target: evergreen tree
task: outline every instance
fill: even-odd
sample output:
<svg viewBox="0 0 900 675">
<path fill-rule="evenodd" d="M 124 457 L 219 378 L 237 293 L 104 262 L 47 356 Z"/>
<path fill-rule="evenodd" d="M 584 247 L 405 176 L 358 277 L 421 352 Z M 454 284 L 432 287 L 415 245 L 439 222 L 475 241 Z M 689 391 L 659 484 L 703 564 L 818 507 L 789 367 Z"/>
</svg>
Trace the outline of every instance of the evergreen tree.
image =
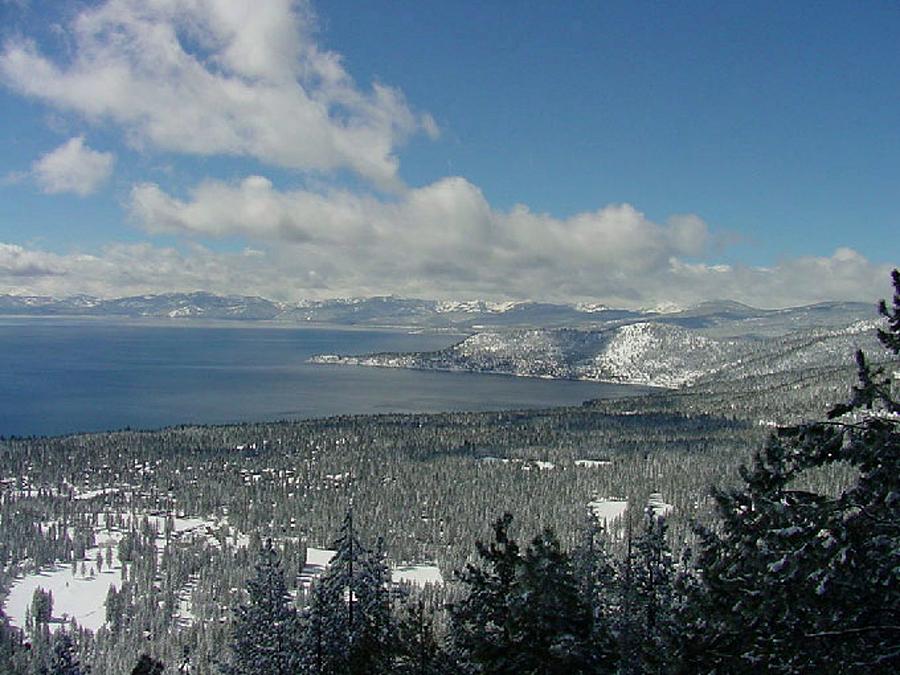
<svg viewBox="0 0 900 675">
<path fill-rule="evenodd" d="M 512 517 L 506 514 L 494 523 L 494 541 L 489 545 L 477 544 L 481 565 L 470 564 L 458 577 L 467 587 L 465 597 L 450 607 L 453 640 L 461 662 L 468 671 L 479 673 L 574 673 L 591 672 L 591 656 L 588 648 L 592 623 L 589 603 L 579 592 L 579 583 L 574 574 L 571 560 L 561 547 L 552 531 L 546 530 L 536 537 L 523 553 L 507 533 Z"/>
<path fill-rule="evenodd" d="M 572 553 L 573 571 L 580 585 L 580 594 L 589 607 L 591 622 L 590 637 L 592 666 L 595 673 L 611 673 L 617 670 L 619 657 L 614 628 L 620 606 L 618 573 L 613 559 L 608 549 L 604 525 L 592 510 L 588 510 L 587 519 L 580 533 L 578 544 Z"/>
<path fill-rule="evenodd" d="M 54 637 L 52 652 L 49 668 L 49 675 L 80 675 L 84 672 L 81 668 L 77 653 L 77 648 L 71 635 L 63 630 L 59 630 Z"/>
<path fill-rule="evenodd" d="M 125 612 L 125 605 L 127 601 L 124 591 L 120 593 L 113 583 L 108 590 L 105 605 L 105 611 L 106 621 L 110 631 L 114 634 L 118 634 L 122 630 Z"/>
<path fill-rule="evenodd" d="M 848 404 L 835 407 L 828 420 L 779 430 L 754 457 L 753 467 L 742 469 L 743 489 L 716 492 L 722 531 L 701 530 L 702 546 L 697 562 L 699 577 L 690 599 L 690 634 L 683 644 L 685 669 L 742 672 L 895 672 L 900 666 L 900 465 L 900 434 L 897 403 L 891 396 L 891 381 L 858 354 L 859 381 Z M 836 497 L 796 489 L 793 484 L 805 471 L 837 462 L 848 463 L 858 471 L 857 481 Z M 900 276 L 894 271 L 894 311 L 889 314 L 882 302 L 883 313 L 888 315 L 888 330 L 880 333 L 881 342 L 896 355 L 900 350 Z"/>
<path fill-rule="evenodd" d="M 424 601 L 420 600 L 406 605 L 404 614 L 397 624 L 396 645 L 396 653 L 393 665 L 394 672 L 403 675 L 442 675 L 451 671 L 447 655 L 443 653 L 435 638 L 434 630 L 433 613 L 426 609 Z"/>
<path fill-rule="evenodd" d="M 22 643 L 22 632 L 10 625 L 0 604 L 0 673 L 18 674 L 24 672 L 25 653 Z"/>
<path fill-rule="evenodd" d="M 310 606 L 305 616 L 305 626 L 303 642 L 303 659 L 306 669 L 316 673 L 391 673 L 394 644 L 392 637 L 395 629 L 391 608 L 389 574 L 380 542 L 374 553 L 363 545 L 354 529 L 352 508 L 346 514 L 337 540 L 333 544 L 335 552 L 327 570 L 314 586 Z"/>
<path fill-rule="evenodd" d="M 337 603 L 341 598 L 326 598 L 324 589 L 317 580 L 310 593 L 309 604 L 302 614 L 302 626 L 300 644 L 300 655 L 304 672 L 320 675 L 336 672 L 335 667 L 343 661 L 343 644 L 335 645 L 334 635 L 329 631 L 330 620 L 329 609 L 333 603 Z"/>
<path fill-rule="evenodd" d="M 520 556 L 518 544 L 509 537 L 508 529 L 512 521 L 512 514 L 506 513 L 493 524 L 494 538 L 490 544 L 486 545 L 479 541 L 476 545 L 481 564 L 477 565 L 469 563 L 458 575 L 459 580 L 467 587 L 463 599 L 449 606 L 452 622 L 452 637 L 457 658 L 473 672 L 512 672 L 509 656 L 513 646 L 509 601 L 515 585 Z"/>
<path fill-rule="evenodd" d="M 36 588 L 32 598 L 31 611 L 31 615 L 36 625 L 48 623 L 52 617 L 53 601 L 52 592 L 40 588 Z"/>
<path fill-rule="evenodd" d="M 223 671 L 231 675 L 292 675 L 299 670 L 299 616 L 292 606 L 278 554 L 269 540 L 260 550 L 255 570 L 255 577 L 247 581 L 248 603 L 237 607 L 232 627 L 232 639 L 230 647 L 231 662 L 223 667 Z"/>
<path fill-rule="evenodd" d="M 590 660 L 588 646 L 592 626 L 590 606 L 580 594 L 580 585 L 574 574 L 570 557 L 562 548 L 553 531 L 548 528 L 532 540 L 525 552 L 520 565 L 516 591 L 512 598 L 512 607 L 516 642 L 520 645 L 521 666 L 517 672 L 564 673 L 586 672 Z"/>
<path fill-rule="evenodd" d="M 650 505 L 645 509 L 642 534 L 628 544 L 620 590 L 620 609 L 618 628 L 621 657 L 619 673 L 652 674 L 669 672 L 671 668 L 671 644 L 674 638 L 674 566 L 670 550 L 666 541 L 666 524 L 664 516 L 657 515 Z"/>
</svg>

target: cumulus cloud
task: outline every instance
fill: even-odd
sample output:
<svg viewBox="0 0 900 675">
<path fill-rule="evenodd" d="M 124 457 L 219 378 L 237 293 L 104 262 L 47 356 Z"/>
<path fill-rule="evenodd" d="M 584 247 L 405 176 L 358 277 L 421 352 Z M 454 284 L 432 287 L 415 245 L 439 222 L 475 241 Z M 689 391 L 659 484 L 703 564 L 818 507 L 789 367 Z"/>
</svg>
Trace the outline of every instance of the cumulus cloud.
<svg viewBox="0 0 900 675">
<path fill-rule="evenodd" d="M 671 260 L 668 271 L 663 278 L 668 284 L 656 284 L 647 292 L 684 304 L 715 298 L 731 299 L 762 307 L 786 307 L 832 300 L 871 301 L 882 296 L 893 265 L 874 263 L 855 250 L 842 247 L 829 256 L 807 256 L 784 260 L 772 267 L 757 267 L 742 265 L 689 264 L 676 259 Z"/>
<path fill-rule="evenodd" d="M 240 236 L 292 244 L 306 256 L 337 265 L 369 287 L 385 274 L 385 281 L 448 287 L 487 284 L 493 294 L 504 284 L 511 295 L 532 296 L 553 288 L 553 294 L 585 294 L 590 285 L 595 292 L 607 292 L 623 284 L 624 278 L 652 272 L 674 256 L 697 255 L 705 249 L 710 238 L 705 224 L 697 217 L 680 217 L 660 226 L 628 204 L 614 205 L 561 220 L 520 205 L 505 213 L 494 210 L 477 187 L 461 177 L 446 178 L 387 200 L 340 190 L 316 192 L 305 189 L 279 191 L 263 176 L 251 176 L 236 184 L 208 180 L 195 188 L 187 200 L 178 200 L 151 183 L 134 187 L 130 207 L 137 222 L 150 232 L 184 234 L 196 237 Z"/>
<path fill-rule="evenodd" d="M 65 269 L 64 258 L 54 254 L 29 250 L 15 244 L 0 243 L 0 277 L 12 286 L 18 285 L 19 281 L 28 278 L 50 277 L 63 273 Z"/>
<path fill-rule="evenodd" d="M 71 192 L 84 197 L 94 192 L 109 178 L 115 161 L 112 153 L 98 152 L 86 146 L 82 135 L 71 139 L 54 150 L 44 155 L 32 164 L 32 175 L 44 192 L 49 193 Z"/>
<path fill-rule="evenodd" d="M 220 0 L 111 0 L 83 9 L 68 26 L 73 43 L 73 58 L 61 63 L 46 56 L 32 40 L 7 40 L 0 54 L 0 75 L 16 90 L 99 122 L 111 121 L 123 127 L 134 146 L 150 145 L 165 150 L 202 155 L 226 154 L 253 157 L 264 163 L 302 170 L 329 171 L 347 168 L 385 188 L 398 188 L 396 146 L 418 130 L 434 136 L 438 130 L 431 116 L 413 113 L 399 90 L 376 82 L 367 92 L 359 88 L 344 68 L 339 54 L 320 49 L 313 38 L 315 19 L 306 2 L 275 0 L 252 4 Z"/>
</svg>

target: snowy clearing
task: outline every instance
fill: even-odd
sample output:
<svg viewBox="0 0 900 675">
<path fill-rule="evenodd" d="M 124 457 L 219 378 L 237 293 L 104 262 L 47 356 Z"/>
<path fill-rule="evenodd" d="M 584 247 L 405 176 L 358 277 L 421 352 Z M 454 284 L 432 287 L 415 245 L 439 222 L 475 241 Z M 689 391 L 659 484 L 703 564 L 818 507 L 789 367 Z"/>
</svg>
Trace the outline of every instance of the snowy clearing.
<svg viewBox="0 0 900 675">
<path fill-rule="evenodd" d="M 445 582 L 439 568 L 435 565 L 421 564 L 398 566 L 391 568 L 391 577 L 394 584 L 403 582 L 411 584 L 417 587 L 423 587 L 427 584 L 436 584 L 441 585 Z M 307 561 L 301 574 L 301 583 L 307 587 L 319 576 L 324 573 L 336 551 L 309 547 L 307 551 Z"/>
<path fill-rule="evenodd" d="M 96 631 L 105 623 L 105 602 L 110 586 L 114 585 L 118 588 L 122 586 L 121 567 L 116 551 L 119 542 L 131 527 L 131 514 L 101 514 L 95 533 L 96 546 L 85 551 L 85 557 L 71 565 L 57 565 L 19 578 L 12 585 L 3 607 L 12 624 L 21 628 L 25 627 L 26 611 L 30 607 L 35 590 L 39 588 L 52 593 L 53 603 L 51 630 L 57 629 L 74 618 L 81 627 Z M 206 536 L 210 528 L 217 526 L 210 521 L 196 518 L 141 514 L 138 518 L 141 522 L 145 516 L 152 527 L 158 532 L 156 546 L 161 555 L 167 543 L 165 532 L 167 519 L 172 527 L 171 536 L 177 538 L 199 535 Z M 106 528 L 107 518 L 114 520 L 119 517 L 125 518 L 126 529 Z M 104 559 L 102 570 L 98 570 L 97 559 L 99 553 Z M 111 558 L 107 558 L 107 549 L 114 551 Z M 111 559 L 111 566 L 105 562 Z"/>
<path fill-rule="evenodd" d="M 628 501 L 623 499 L 615 498 L 595 499 L 588 503 L 588 507 L 599 520 L 607 527 L 614 521 L 622 517 L 628 506 Z"/>
<path fill-rule="evenodd" d="M 608 460 L 575 459 L 574 462 L 575 465 L 580 467 L 595 468 L 603 467 L 612 465 L 612 461 Z"/>
<path fill-rule="evenodd" d="M 647 507 L 651 509 L 656 517 L 664 517 L 669 515 L 674 510 L 674 506 L 665 502 L 661 493 L 653 493 L 648 497 Z"/>
</svg>

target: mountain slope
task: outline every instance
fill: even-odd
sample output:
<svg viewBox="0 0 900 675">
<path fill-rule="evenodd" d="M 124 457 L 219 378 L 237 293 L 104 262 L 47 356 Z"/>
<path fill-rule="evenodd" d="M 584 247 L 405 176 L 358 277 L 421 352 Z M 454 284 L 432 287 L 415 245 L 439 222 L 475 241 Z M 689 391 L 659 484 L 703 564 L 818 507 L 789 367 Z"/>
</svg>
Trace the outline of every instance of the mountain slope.
<svg viewBox="0 0 900 675">
<path fill-rule="evenodd" d="M 74 296 L 60 299 L 40 296 L 0 296 L 0 315 L 121 317 L 233 319 L 246 320 L 274 319 L 284 312 L 284 305 L 254 296 L 223 296 L 202 292 L 131 296 L 107 300 L 84 296 Z"/>
<path fill-rule="evenodd" d="M 642 322 L 599 331 L 559 329 L 477 333 L 444 350 L 424 353 L 387 353 L 358 356 L 320 355 L 311 360 L 316 363 L 478 372 L 523 376 L 617 382 L 676 388 L 714 377 L 735 378 L 852 363 L 855 350 L 861 346 L 876 360 L 887 355 L 874 338 L 875 320 L 829 330 L 797 331 L 789 335 L 762 339 L 714 339 L 695 331 L 664 323 Z"/>
</svg>

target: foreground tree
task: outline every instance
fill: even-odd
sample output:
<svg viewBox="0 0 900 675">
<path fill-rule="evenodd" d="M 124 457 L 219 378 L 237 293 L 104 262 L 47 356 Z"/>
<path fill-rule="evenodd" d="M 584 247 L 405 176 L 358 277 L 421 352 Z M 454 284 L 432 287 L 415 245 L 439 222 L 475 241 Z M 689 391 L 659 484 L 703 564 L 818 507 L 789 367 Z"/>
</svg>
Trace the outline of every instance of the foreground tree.
<svg viewBox="0 0 900 675">
<path fill-rule="evenodd" d="M 593 511 L 589 510 L 586 522 L 580 533 L 578 544 L 572 554 L 573 571 L 580 587 L 580 595 L 589 607 L 591 623 L 590 635 L 591 657 L 593 672 L 604 673 L 616 672 L 619 661 L 619 649 L 616 626 L 621 612 L 620 581 L 616 562 L 608 550 L 608 540 L 604 525 Z"/>
<path fill-rule="evenodd" d="M 870 367 L 862 353 L 858 353 L 859 381 L 848 404 L 835 407 L 828 420 L 779 430 L 755 456 L 751 467 L 742 469 L 743 488 L 715 493 L 722 524 L 721 532 L 701 530 L 702 544 L 697 563 L 699 579 L 692 593 L 688 620 L 690 636 L 683 644 L 684 669 L 694 672 L 896 672 L 900 667 L 900 435 L 897 414 L 900 409 L 891 392 L 891 382 L 882 369 Z M 800 490 L 794 485 L 804 472 L 837 462 L 849 463 L 858 473 L 857 480 L 837 497 Z M 880 341 L 896 356 L 900 351 L 900 274 L 893 272 L 894 306 L 879 305 L 889 327 L 879 332 Z"/>
<path fill-rule="evenodd" d="M 629 539 L 626 556 L 622 563 L 623 570 L 620 575 L 617 632 L 620 654 L 619 672 L 625 674 L 660 674 L 672 671 L 671 648 L 676 639 L 674 568 L 671 552 L 666 540 L 666 517 L 657 514 L 651 506 L 647 506 L 644 513 L 642 531 L 634 540 Z"/>
<path fill-rule="evenodd" d="M 487 545 L 478 542 L 479 565 L 470 564 L 458 576 L 467 589 L 464 598 L 450 607 L 453 643 L 464 670 L 477 673 L 575 673 L 592 672 L 592 653 L 589 647 L 592 625 L 590 604 L 580 592 L 580 585 L 574 574 L 571 560 L 551 530 L 546 530 L 536 537 L 523 553 L 507 532 L 513 518 L 507 513 L 494 523 L 494 541 Z"/>
<path fill-rule="evenodd" d="M 299 654 L 300 627 L 298 614 L 291 604 L 278 554 L 270 540 L 260 549 L 255 577 L 247 581 L 248 603 L 236 608 L 232 629 L 232 641 L 230 647 L 230 662 L 221 669 L 229 675 L 294 675 L 300 669 Z"/>
<path fill-rule="evenodd" d="M 59 630 L 54 637 L 52 651 L 49 668 L 49 675 L 82 675 L 84 671 L 82 670 L 78 656 L 76 645 L 71 635 L 63 630 Z"/>
<path fill-rule="evenodd" d="M 426 609 L 424 601 L 420 599 L 416 602 L 406 604 L 404 612 L 398 620 L 396 638 L 396 648 L 393 663 L 393 672 L 403 675 L 444 675 L 454 672 L 448 660 L 448 655 L 443 652 L 434 635 L 434 613 Z"/>
<path fill-rule="evenodd" d="M 10 625 L 8 619 L 4 613 L 2 605 L 0 605 L 0 673 L 10 673 L 11 675 L 24 672 L 27 658 L 22 641 L 22 632 Z"/>
<path fill-rule="evenodd" d="M 333 545 L 335 552 L 327 570 L 313 587 L 310 605 L 304 617 L 304 632 L 302 649 L 304 666 L 309 673 L 390 673 L 396 644 L 390 594 L 390 577 L 380 543 L 373 552 L 361 542 L 354 528 L 352 508 L 346 514 L 338 538 Z"/>
</svg>

